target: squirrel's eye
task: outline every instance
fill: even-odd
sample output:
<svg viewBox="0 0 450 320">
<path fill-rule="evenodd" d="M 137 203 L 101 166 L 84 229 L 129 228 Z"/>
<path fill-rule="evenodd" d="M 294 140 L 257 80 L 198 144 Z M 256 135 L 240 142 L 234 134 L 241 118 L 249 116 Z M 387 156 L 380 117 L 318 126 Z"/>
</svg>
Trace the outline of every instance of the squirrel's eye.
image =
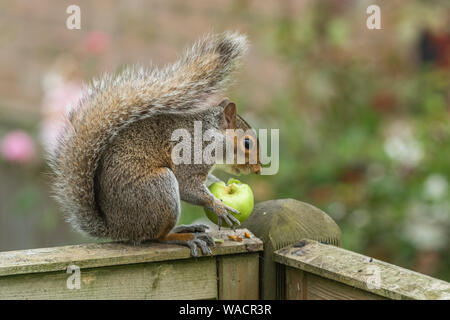
<svg viewBox="0 0 450 320">
<path fill-rule="evenodd" d="M 244 146 L 246 149 L 250 149 L 251 147 L 251 140 L 249 138 L 245 138 L 244 141 Z"/>
</svg>

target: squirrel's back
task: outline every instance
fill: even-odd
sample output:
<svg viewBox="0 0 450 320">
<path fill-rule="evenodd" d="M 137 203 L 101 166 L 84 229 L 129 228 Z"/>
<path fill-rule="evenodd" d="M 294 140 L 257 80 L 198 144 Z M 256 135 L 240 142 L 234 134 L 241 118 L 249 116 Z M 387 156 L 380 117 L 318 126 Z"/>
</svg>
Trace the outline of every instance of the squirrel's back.
<svg viewBox="0 0 450 320">
<path fill-rule="evenodd" d="M 109 237 L 108 229 L 104 218 L 98 208 L 95 197 L 95 174 L 104 151 L 115 136 L 132 123 L 160 114 L 175 114 L 195 112 L 209 107 L 218 103 L 228 82 L 230 73 L 235 69 L 236 63 L 246 49 L 246 37 L 235 33 L 225 33 L 206 37 L 189 49 L 179 61 L 161 70 L 157 69 L 130 68 L 115 77 L 106 76 L 87 87 L 83 97 L 69 115 L 65 128 L 56 146 L 49 154 L 50 164 L 55 176 L 54 191 L 56 198 L 61 205 L 68 219 L 74 227 L 93 236 Z"/>
</svg>

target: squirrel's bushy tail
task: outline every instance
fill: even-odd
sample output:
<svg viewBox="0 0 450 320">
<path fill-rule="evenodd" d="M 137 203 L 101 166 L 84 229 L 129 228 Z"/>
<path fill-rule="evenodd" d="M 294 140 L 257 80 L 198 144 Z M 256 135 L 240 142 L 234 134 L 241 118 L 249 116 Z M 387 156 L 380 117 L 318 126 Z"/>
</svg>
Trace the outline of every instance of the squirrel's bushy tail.
<svg viewBox="0 0 450 320">
<path fill-rule="evenodd" d="M 107 227 L 95 201 L 94 178 L 100 157 L 111 139 L 130 123 L 161 113 L 186 113 L 209 107 L 218 102 L 238 59 L 246 51 L 247 43 L 245 36 L 234 33 L 223 33 L 223 34 L 208 36 L 194 45 L 179 61 L 165 68 L 149 70 L 134 68 L 130 68 L 115 77 L 106 76 L 88 86 L 85 90 L 84 96 L 68 116 L 67 124 L 55 147 L 49 154 L 49 161 L 55 176 L 54 192 L 68 219 L 77 229 L 97 237 L 108 237 Z"/>
</svg>

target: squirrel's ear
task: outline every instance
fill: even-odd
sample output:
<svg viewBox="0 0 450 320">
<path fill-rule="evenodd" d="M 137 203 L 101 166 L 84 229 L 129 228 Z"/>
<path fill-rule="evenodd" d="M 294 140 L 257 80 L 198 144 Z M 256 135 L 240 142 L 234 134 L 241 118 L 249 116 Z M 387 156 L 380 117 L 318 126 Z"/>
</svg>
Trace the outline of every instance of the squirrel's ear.
<svg viewBox="0 0 450 320">
<path fill-rule="evenodd" d="M 223 113 L 223 125 L 224 129 L 234 129 L 236 128 L 236 124 L 237 112 L 235 103 L 231 102 L 230 101 L 226 99 L 220 103 L 221 107 L 222 105 L 224 106 Z"/>
</svg>

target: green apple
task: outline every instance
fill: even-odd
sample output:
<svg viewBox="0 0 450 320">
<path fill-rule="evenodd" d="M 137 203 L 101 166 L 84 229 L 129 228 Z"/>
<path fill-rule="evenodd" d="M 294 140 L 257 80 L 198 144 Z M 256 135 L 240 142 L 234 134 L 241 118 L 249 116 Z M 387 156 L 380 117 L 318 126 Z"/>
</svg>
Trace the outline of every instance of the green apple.
<svg viewBox="0 0 450 320">
<path fill-rule="evenodd" d="M 213 183 L 209 187 L 210 192 L 217 198 L 221 200 L 225 204 L 239 211 L 241 213 L 239 214 L 230 213 L 242 223 L 244 221 L 250 216 L 254 206 L 254 198 L 253 193 L 249 185 L 243 183 L 236 179 L 230 178 L 226 184 L 222 181 Z M 205 209 L 206 216 L 214 223 L 218 225 L 218 218 L 216 214 Z M 225 227 L 230 227 L 225 223 L 221 223 Z"/>
</svg>

